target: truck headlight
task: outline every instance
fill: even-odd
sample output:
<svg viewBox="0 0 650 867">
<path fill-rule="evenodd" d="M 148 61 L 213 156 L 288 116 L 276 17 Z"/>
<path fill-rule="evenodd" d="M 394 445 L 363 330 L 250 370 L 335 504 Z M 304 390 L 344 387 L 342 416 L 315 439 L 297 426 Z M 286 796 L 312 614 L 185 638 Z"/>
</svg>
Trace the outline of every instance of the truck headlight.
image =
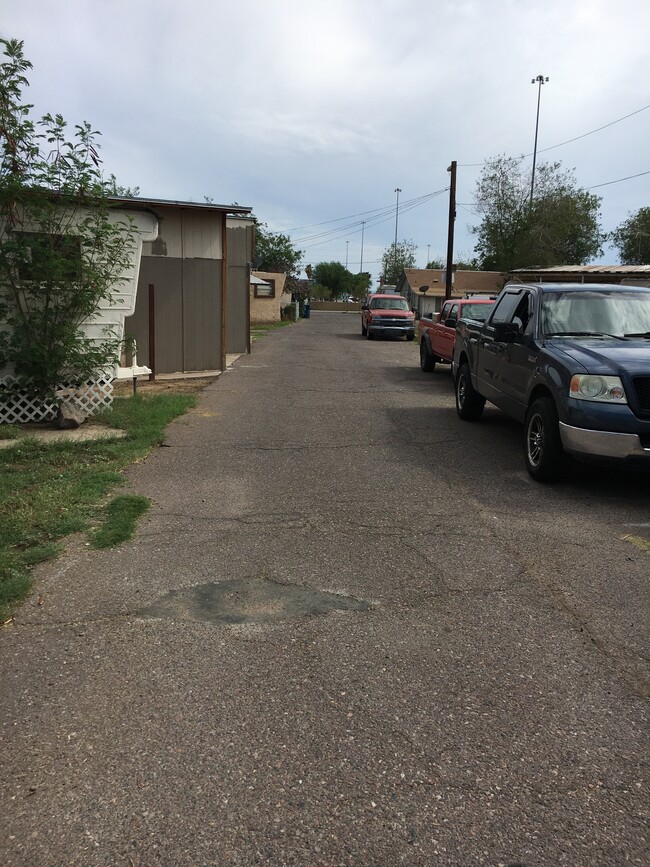
<svg viewBox="0 0 650 867">
<path fill-rule="evenodd" d="M 572 377 L 570 384 L 570 396 L 577 399 L 625 404 L 627 400 L 621 379 L 616 376 L 606 376 L 586 374 L 577 374 Z"/>
</svg>

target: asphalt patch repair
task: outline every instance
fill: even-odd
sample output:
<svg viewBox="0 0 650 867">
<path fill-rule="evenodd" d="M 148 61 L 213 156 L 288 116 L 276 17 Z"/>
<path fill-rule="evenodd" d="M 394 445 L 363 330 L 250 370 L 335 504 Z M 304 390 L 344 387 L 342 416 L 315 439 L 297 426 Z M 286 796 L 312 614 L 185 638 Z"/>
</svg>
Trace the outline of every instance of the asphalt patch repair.
<svg viewBox="0 0 650 867">
<path fill-rule="evenodd" d="M 257 623 L 269 623 L 302 617 L 323 615 L 336 611 L 368 611 L 373 607 L 370 602 L 339 594 L 290 585 L 284 585 L 261 579 L 242 579 L 219 582 L 214 582 L 171 591 L 140 613 L 143 617 L 206 622 L 218 625 Z"/>
</svg>

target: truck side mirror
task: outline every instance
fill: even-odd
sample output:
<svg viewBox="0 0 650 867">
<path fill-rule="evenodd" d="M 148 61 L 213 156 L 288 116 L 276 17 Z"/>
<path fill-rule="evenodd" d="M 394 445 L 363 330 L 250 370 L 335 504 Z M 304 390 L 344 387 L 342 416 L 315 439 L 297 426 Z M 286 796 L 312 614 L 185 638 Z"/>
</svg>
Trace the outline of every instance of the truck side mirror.
<svg viewBox="0 0 650 867">
<path fill-rule="evenodd" d="M 450 317 L 445 320 L 444 325 L 447 327 L 451 328 L 455 328 L 457 323 L 457 319 L 454 317 Z"/>
<path fill-rule="evenodd" d="M 362 304 L 361 309 L 364 310 L 368 310 L 369 308 L 367 304 Z"/>
</svg>

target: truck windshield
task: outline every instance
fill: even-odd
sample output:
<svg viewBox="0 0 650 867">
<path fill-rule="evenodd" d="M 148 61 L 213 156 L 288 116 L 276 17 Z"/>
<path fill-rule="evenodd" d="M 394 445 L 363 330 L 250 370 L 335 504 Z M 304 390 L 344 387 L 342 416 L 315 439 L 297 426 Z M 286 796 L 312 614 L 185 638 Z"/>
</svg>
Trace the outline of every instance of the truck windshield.
<svg viewBox="0 0 650 867">
<path fill-rule="evenodd" d="M 403 297 L 397 296 L 393 298 L 381 298 L 373 299 L 370 304 L 370 309 L 403 310 L 408 311 L 409 309 L 407 302 Z"/>
<path fill-rule="evenodd" d="M 650 330 L 650 291 L 623 291 L 594 290 L 551 292 L 544 293 L 542 301 L 541 320 L 544 337 L 557 336 L 616 336 L 620 337 L 644 334 Z"/>
</svg>

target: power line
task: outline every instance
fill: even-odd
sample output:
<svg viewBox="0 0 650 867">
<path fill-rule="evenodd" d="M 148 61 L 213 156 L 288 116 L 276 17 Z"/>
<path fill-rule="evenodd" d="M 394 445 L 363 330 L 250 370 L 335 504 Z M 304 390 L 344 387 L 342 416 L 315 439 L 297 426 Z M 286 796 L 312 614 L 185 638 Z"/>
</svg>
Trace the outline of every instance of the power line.
<svg viewBox="0 0 650 867">
<path fill-rule="evenodd" d="M 289 233 L 296 232 L 302 229 L 327 225 L 345 220 L 364 216 L 368 214 L 374 214 L 378 217 L 394 213 L 395 209 L 395 205 L 390 205 L 356 214 L 304 226 L 286 230 Z M 445 192 L 449 188 L 445 188 L 405 201 L 402 206 L 415 206 Z M 317 236 L 324 233 L 317 233 L 317 235 L 311 236 L 306 236 L 306 239 Z M 353 225 L 360 225 L 362 221 L 356 221 Z M 338 229 L 333 229 L 332 231 L 338 231 Z"/>
<path fill-rule="evenodd" d="M 304 244 L 308 247 L 315 246 L 342 238 L 347 234 L 359 233 L 363 222 L 367 226 L 375 226 L 392 219 L 395 211 L 395 207 L 376 209 L 379 213 L 374 217 L 364 221 L 359 221 L 319 233 L 292 240 L 294 244 Z M 434 198 L 446 192 L 448 188 L 444 188 L 429 194 L 410 200 L 404 205 L 400 206 L 400 212 L 410 211 L 422 205 Z"/>
<path fill-rule="evenodd" d="M 585 188 L 588 189 L 593 189 L 622 182 L 627 180 L 632 179 L 646 175 L 650 174 L 650 170 L 633 175 L 603 183 L 602 183 Z"/>
<path fill-rule="evenodd" d="M 602 130 L 612 126 L 625 120 L 650 108 L 650 104 L 624 116 L 590 131 L 570 139 L 537 151 L 539 153 L 543 153 L 565 145 L 594 134 Z M 479 163 L 465 164 L 459 164 L 459 167 L 479 167 L 485 165 L 485 161 Z M 532 153 L 522 155 L 519 159 L 524 159 L 532 156 Z"/>
</svg>

